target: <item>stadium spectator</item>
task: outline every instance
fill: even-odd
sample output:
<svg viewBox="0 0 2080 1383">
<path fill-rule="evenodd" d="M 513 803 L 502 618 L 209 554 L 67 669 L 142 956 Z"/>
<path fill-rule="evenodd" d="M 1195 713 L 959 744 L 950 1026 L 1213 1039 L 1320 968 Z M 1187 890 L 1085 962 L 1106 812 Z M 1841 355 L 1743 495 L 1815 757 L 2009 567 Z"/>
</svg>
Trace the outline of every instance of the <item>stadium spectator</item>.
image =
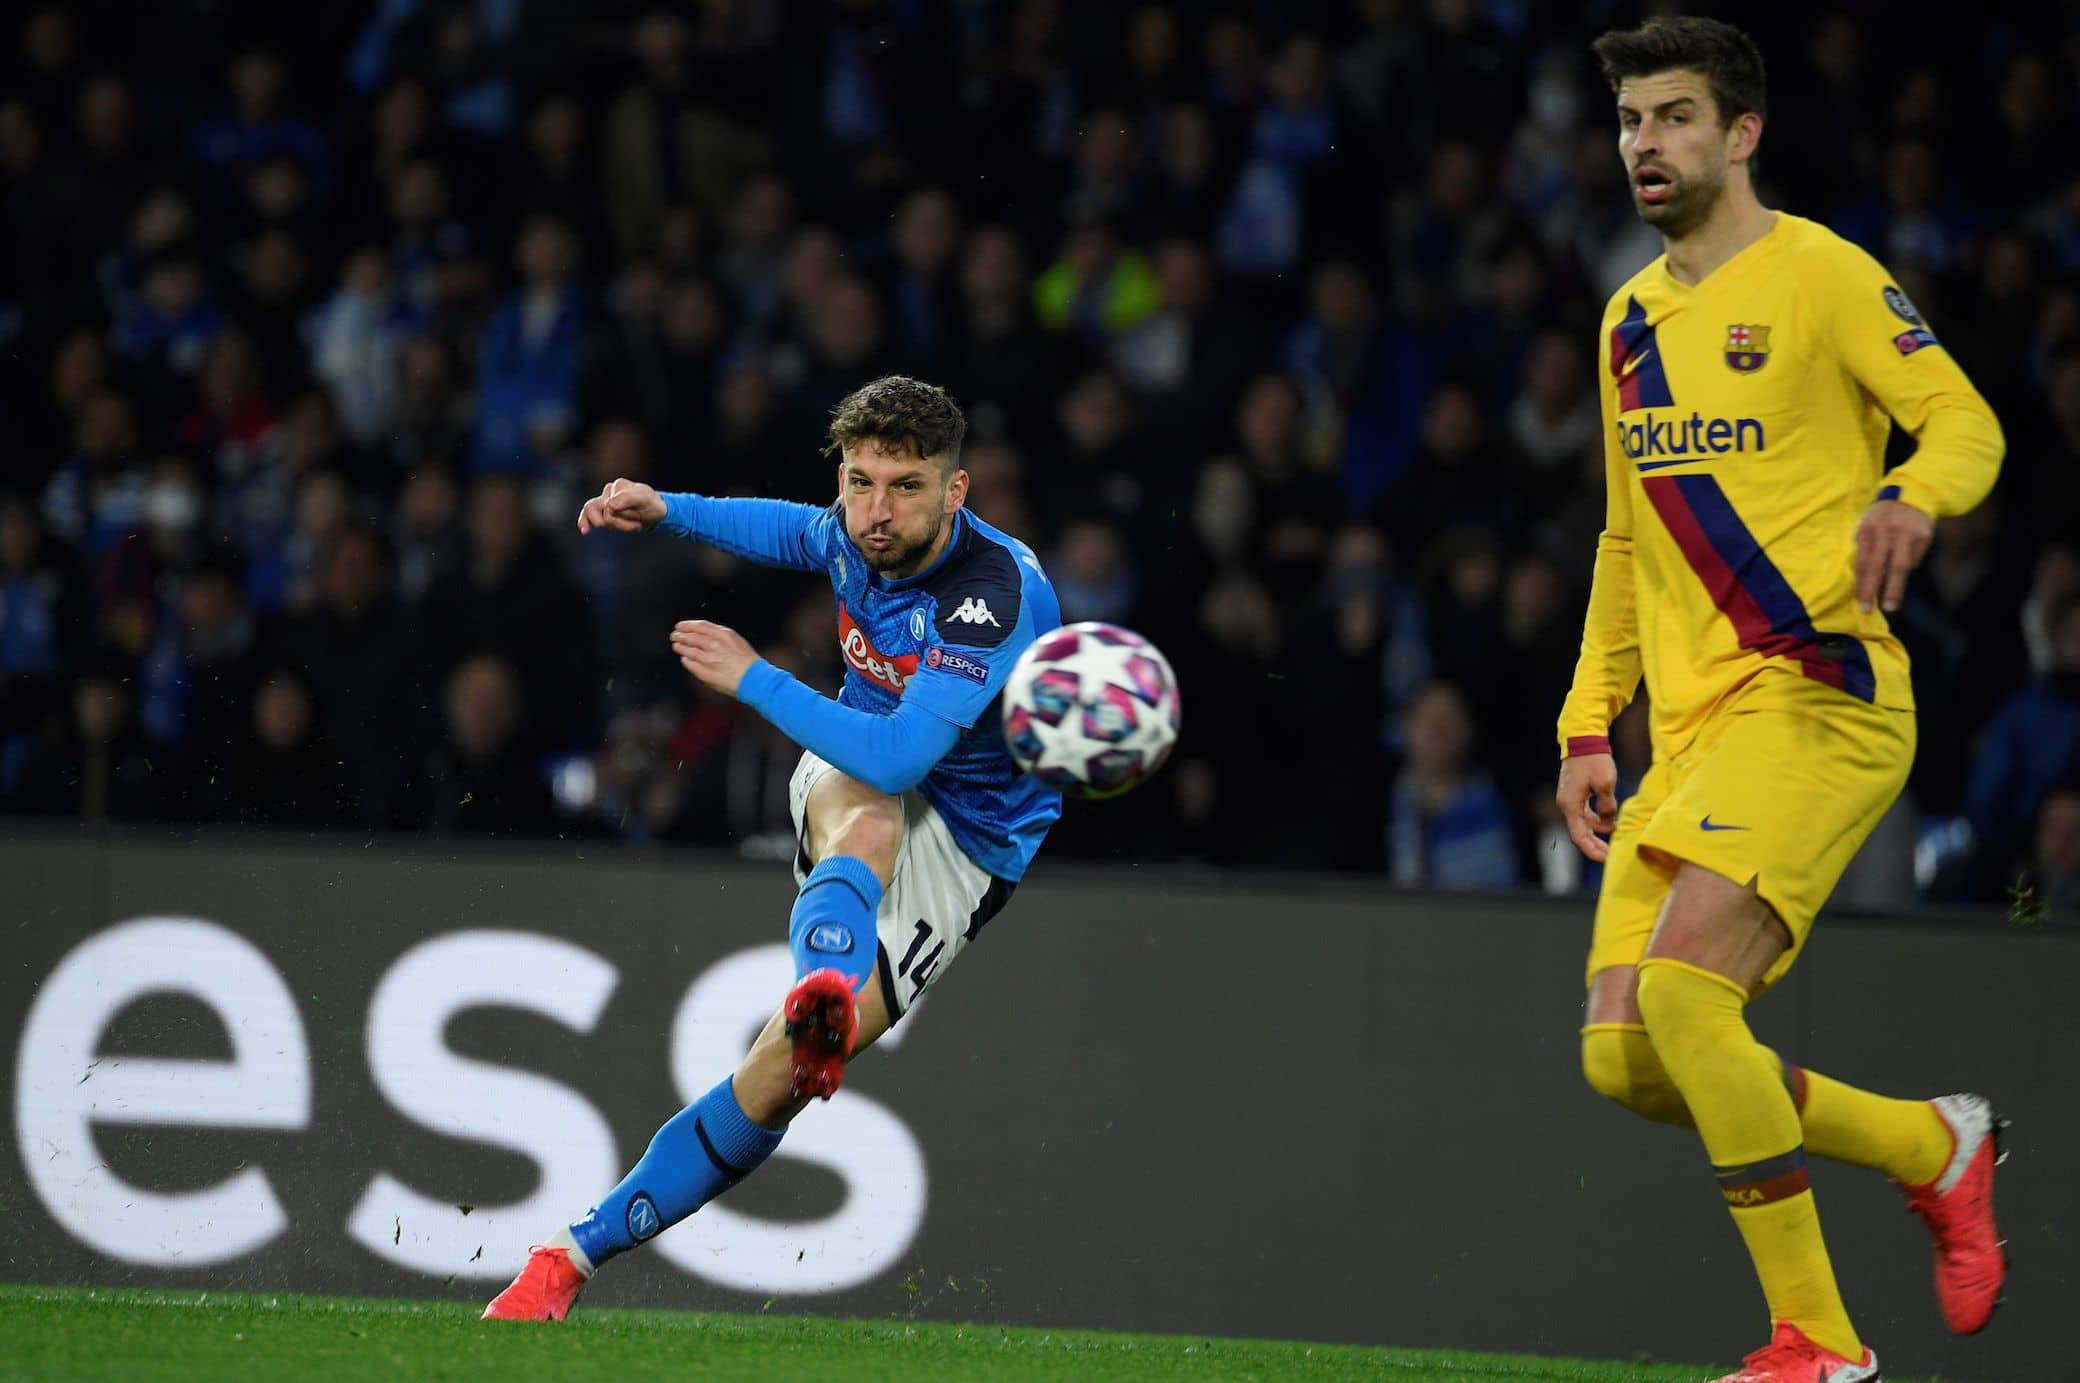
<svg viewBox="0 0 2080 1383">
<path fill-rule="evenodd" d="M 209 294 L 205 270 L 196 248 L 178 240 L 154 251 L 142 264 L 141 292 L 121 305 L 111 337 L 112 346 L 135 374 L 147 422 L 155 427 L 169 421 L 180 411 L 213 338 L 229 319 Z"/>
<path fill-rule="evenodd" d="M 47 540 L 43 525 L 32 506 L 19 499 L 0 500 L 0 799 L 4 797 L 45 718 L 58 708 L 80 616 L 80 598 L 61 555 Z"/>
<path fill-rule="evenodd" d="M 1171 440 L 1178 454 L 1189 457 L 1214 443 L 1223 405 L 1241 387 L 1257 350 L 1244 315 L 1219 298 L 1213 263 L 1203 246 L 1194 240 L 1176 236 L 1157 244 L 1152 261 L 1158 304 L 1154 313 L 1114 341 L 1109 356 L 1120 377 L 1139 393 L 1144 427 Z M 1162 484 L 1174 491 L 1186 477 L 1173 474 Z"/>
<path fill-rule="evenodd" d="M 584 639 L 543 637 L 546 630 L 581 630 L 585 623 L 581 598 L 529 514 L 526 489 L 514 475 L 480 476 L 471 487 L 466 509 L 466 549 L 460 568 L 432 583 L 415 619 L 427 668 L 443 676 L 464 658 L 477 654 L 495 655 L 514 671 L 527 689 L 525 722 L 515 728 L 531 749 L 575 747 L 577 736 L 589 734 L 595 700 L 594 661 Z"/>
<path fill-rule="evenodd" d="M 443 703 L 446 736 L 431 756 L 418 786 L 421 803 L 419 825 L 438 834 L 502 835 L 540 835 L 552 833 L 557 823 L 550 789 L 519 742 L 524 703 L 513 667 L 493 655 L 479 654 L 461 660 L 448 675 Z"/>
<path fill-rule="evenodd" d="M 258 626 L 246 599 L 237 559 L 221 555 L 201 565 L 182 580 L 174 607 L 159 621 L 152 647 L 141 664 L 135 689 L 142 723 L 152 739 L 179 750 L 186 783 L 191 788 L 214 777 L 247 718 L 248 702 L 257 678 Z"/>
<path fill-rule="evenodd" d="M 226 116 L 205 122 L 195 137 L 196 157 L 203 171 L 227 191 L 240 185 L 252 171 L 283 155 L 294 159 L 310 182 L 312 197 L 320 202 L 329 197 L 333 180 L 332 146 L 313 123 L 286 110 L 284 99 L 291 75 L 280 55 L 263 48 L 252 48 L 234 55 L 227 73 L 233 107 Z"/>
<path fill-rule="evenodd" d="M 965 312 L 964 329 L 952 374 L 952 385 L 979 432 L 986 432 L 993 419 L 996 428 L 1013 436 L 1029 436 L 1052 420 L 1056 395 L 1063 381 L 1063 359 L 1057 344 L 1038 330 L 1026 285 L 1026 255 L 1016 234 L 1001 226 L 986 226 L 971 233 L 961 259 L 960 282 Z"/>
<path fill-rule="evenodd" d="M 2054 923 L 2069 927 L 2080 923 L 2080 784 L 2069 783 L 2047 792 L 2038 809 L 2033 839 L 2034 845 L 2029 877 L 2037 901 Z"/>
<path fill-rule="evenodd" d="M 129 661 L 118 654 L 98 657 L 76 676 L 67 711 L 28 751 L 21 764 L 12 796 L 13 809 L 23 815 L 99 822 L 145 820 L 164 817 L 173 802 L 175 785 L 163 761 L 157 766 L 137 730 L 128 683 Z"/>
<path fill-rule="evenodd" d="M 1992 498 L 1971 513 L 1939 523 L 1930 552 L 1909 583 L 1908 598 L 1892 622 L 1911 653 L 1916 705 L 1930 723 L 1981 725 L 2022 678 L 2025 667 L 2024 634 L 2016 613 L 2023 596 L 2020 574 L 2006 558 L 2000 541 L 2003 504 Z M 1939 814 L 1958 811 L 1973 752 L 1969 738 L 1933 736 L 1918 746 L 1911 785 L 1919 808 Z"/>
<path fill-rule="evenodd" d="M 306 384 L 311 372 L 302 337 L 303 318 L 309 310 L 316 270 L 311 249 L 304 239 L 288 229 L 276 228 L 263 232 L 240 254 L 232 310 L 233 320 L 251 343 L 265 391 L 278 398 Z"/>
<path fill-rule="evenodd" d="M 715 423 L 716 391 L 729 350 L 731 322 L 719 288 L 707 278 L 668 280 L 654 261 L 631 264 L 614 286 L 606 311 L 595 322 L 582 375 L 581 399 L 588 418 L 627 419 L 640 423 L 663 457 L 687 462 L 711 441 Z M 666 489 L 715 483 L 698 470 L 674 471 L 659 476 Z"/>
<path fill-rule="evenodd" d="M 1465 698 L 1454 685 L 1440 682 L 1425 688 L 1410 703 L 1401 737 L 1406 758 L 1392 784 L 1388 837 L 1388 876 L 1402 885 L 1465 889 L 1503 889 L 1518 883 L 1519 867 L 1508 807 L 1493 781 L 1475 765 L 1473 720 Z"/>
<path fill-rule="evenodd" d="M 941 378 L 951 360 L 959 319 L 959 294 L 953 267 L 961 232 L 959 207 L 946 190 L 934 187 L 915 191 L 898 206 L 892 229 L 888 277 L 882 293 L 889 305 L 897 356 L 903 368 L 918 377 Z"/>
<path fill-rule="evenodd" d="M 595 264 L 609 241 L 593 177 L 592 133 L 586 108 L 569 90 L 556 90 L 543 97 L 535 106 L 527 122 L 524 141 L 509 173 L 501 180 L 503 225 L 516 225 L 535 215 L 568 227 L 576 239 L 579 259 Z"/>
<path fill-rule="evenodd" d="M 376 442 L 376 473 L 385 481 L 426 467 L 458 467 L 463 459 L 470 418 L 453 349 L 438 335 L 420 334 L 406 338 L 398 346 L 395 400 L 386 436 Z"/>
<path fill-rule="evenodd" d="M 1123 243 L 1118 226 L 1096 216 L 1074 224 L 1061 244 L 1058 260 L 1035 280 L 1033 291 L 1036 318 L 1049 331 L 1074 333 L 1086 348 L 1102 347 L 1110 336 L 1130 330 L 1157 309 L 1156 285 L 1147 260 L 1139 251 Z"/>
<path fill-rule="evenodd" d="M 228 752 L 224 763 L 198 782 L 194 792 L 198 818 L 213 823 L 278 828 L 338 828 L 355 824 L 347 776 L 338 751 L 318 729 L 310 691 L 298 674 L 278 668 L 258 679 L 247 724 L 223 740 Z"/>
<path fill-rule="evenodd" d="M 397 289 L 386 254 L 376 247 L 366 247 L 351 254 L 344 265 L 337 290 L 312 313 L 307 327 L 313 371 L 331 392 L 348 435 L 362 445 L 378 444 L 389 431 L 395 415 L 400 372 L 398 358 L 405 340 L 417 323 Z"/>
<path fill-rule="evenodd" d="M 2006 874 L 2026 851 L 2038 807 L 2052 786 L 2065 778 L 2080 776 L 2080 594 L 2068 594 L 2048 614 L 2046 624 L 2051 646 L 2051 662 L 2047 671 L 2023 686 L 1997 708 L 1984 734 L 1966 786 L 1965 803 L 1983 867 L 1997 874 Z"/>
<path fill-rule="evenodd" d="M 2080 591 L 2080 548 L 2053 542 L 2039 552 L 2030 588 L 2021 610 L 2021 622 L 2028 653 L 2028 670 L 2040 676 L 2050 670 L 2054 656 L 2050 617 L 2067 596 Z"/>
<path fill-rule="evenodd" d="M 116 244 L 128 218 L 160 162 L 159 153 L 140 129 L 132 83 L 118 73 L 103 71 L 79 84 L 74 110 L 67 113 L 71 124 L 70 157 L 54 172 L 53 185 L 66 240 L 83 266 Z"/>
<path fill-rule="evenodd" d="M 471 467 L 478 472 L 509 472 L 543 476 L 577 425 L 577 384 L 588 308 L 576 281 L 579 249 L 569 227 L 549 217 L 531 218 L 518 238 L 515 255 L 522 282 L 520 290 L 501 304 L 486 330 L 480 355 L 475 404 L 477 419 L 470 453 Z"/>
<path fill-rule="evenodd" d="M 279 641 L 279 655 L 317 691 L 318 725 L 348 767 L 350 797 L 358 824 L 396 829 L 414 826 L 402 797 L 419 746 L 424 742 L 428 682 L 417 665 L 415 648 L 394 596 L 389 556 L 379 536 L 368 530 L 350 527 L 331 542 L 310 609 L 286 621 Z"/>
<path fill-rule="evenodd" d="M 460 568 L 465 544 L 460 521 L 461 493 L 453 473 L 439 466 L 427 466 L 410 473 L 401 487 L 389 537 L 397 556 L 396 591 L 407 602 L 420 601 L 437 582 L 449 579 Z"/>
</svg>

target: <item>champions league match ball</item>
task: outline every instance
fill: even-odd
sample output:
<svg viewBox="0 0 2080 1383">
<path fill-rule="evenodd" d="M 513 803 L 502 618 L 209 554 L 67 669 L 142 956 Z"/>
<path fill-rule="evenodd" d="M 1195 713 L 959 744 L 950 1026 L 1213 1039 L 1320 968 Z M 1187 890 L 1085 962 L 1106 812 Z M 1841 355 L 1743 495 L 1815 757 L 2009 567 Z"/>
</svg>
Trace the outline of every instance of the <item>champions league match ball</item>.
<svg viewBox="0 0 2080 1383">
<path fill-rule="evenodd" d="M 1171 753 L 1180 731 L 1180 697 L 1174 673 L 1164 655 L 1142 636 L 1114 625 L 1086 622 L 1069 625 L 1038 638 L 1015 663 L 1002 697 L 1002 718 L 1007 745 L 1016 764 L 1044 785 L 1078 799 L 1102 799 L 1125 793 L 1150 777 Z"/>
</svg>

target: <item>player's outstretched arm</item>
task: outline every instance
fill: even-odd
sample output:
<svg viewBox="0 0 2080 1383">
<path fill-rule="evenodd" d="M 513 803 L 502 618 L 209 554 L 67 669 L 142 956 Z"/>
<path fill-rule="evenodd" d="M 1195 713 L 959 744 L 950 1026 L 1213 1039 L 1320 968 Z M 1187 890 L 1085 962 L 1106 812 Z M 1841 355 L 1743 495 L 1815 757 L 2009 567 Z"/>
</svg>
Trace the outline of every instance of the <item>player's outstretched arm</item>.
<svg viewBox="0 0 2080 1383">
<path fill-rule="evenodd" d="M 956 743 L 961 729 L 922 703 L 905 698 L 891 714 L 878 714 L 846 706 L 824 696 L 781 669 L 763 660 L 735 630 L 707 621 L 681 621 L 672 631 L 671 646 L 683 665 L 699 682 L 751 706 L 795 742 L 856 780 L 894 796 L 915 787 Z"/>
<path fill-rule="evenodd" d="M 714 498 L 688 493 L 660 492 L 642 482 L 616 478 L 581 508 L 577 524 L 582 535 L 601 530 L 635 533 L 661 527 L 667 532 L 707 543 L 761 564 L 803 570 L 821 570 L 832 520 L 829 511 L 810 505 L 755 498 Z"/>
</svg>

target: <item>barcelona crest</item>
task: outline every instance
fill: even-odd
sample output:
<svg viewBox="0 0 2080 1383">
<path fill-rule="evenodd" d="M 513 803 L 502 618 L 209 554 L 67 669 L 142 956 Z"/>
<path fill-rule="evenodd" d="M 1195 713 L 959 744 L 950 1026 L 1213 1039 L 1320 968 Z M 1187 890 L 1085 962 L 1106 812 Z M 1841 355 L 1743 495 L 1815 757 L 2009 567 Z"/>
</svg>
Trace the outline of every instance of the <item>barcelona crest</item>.
<svg viewBox="0 0 2080 1383">
<path fill-rule="evenodd" d="M 1730 325 L 1724 356 L 1728 366 L 1737 372 L 1752 373 L 1762 368 L 1768 361 L 1770 327 L 1763 325 Z"/>
</svg>

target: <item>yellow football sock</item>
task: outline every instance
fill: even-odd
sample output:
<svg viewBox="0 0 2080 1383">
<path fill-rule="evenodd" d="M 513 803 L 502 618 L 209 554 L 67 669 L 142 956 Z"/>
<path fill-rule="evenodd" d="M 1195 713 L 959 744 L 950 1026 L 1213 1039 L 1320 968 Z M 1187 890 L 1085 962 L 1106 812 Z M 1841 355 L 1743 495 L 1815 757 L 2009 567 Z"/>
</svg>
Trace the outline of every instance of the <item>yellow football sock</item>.
<svg viewBox="0 0 2080 1383">
<path fill-rule="evenodd" d="M 1940 1175 L 1953 1151 L 1952 1133 L 1927 1101 L 1899 1099 L 1869 1092 L 1783 1060 L 1781 1077 L 1793 1097 L 1808 1154 L 1878 1171 L 1906 1186 L 1920 1186 Z M 1584 1072 L 1589 1084 L 1599 1093 L 1651 1121 L 1694 1129 L 1696 1123 L 1661 1061 L 1643 1024 L 1595 1023 L 1582 1027 Z"/>
<path fill-rule="evenodd" d="M 1798 1117 L 1776 1056 L 1755 1040 L 1743 1017 L 1748 994 L 1732 980 L 1695 966 L 1664 958 L 1649 958 L 1640 964 L 1638 1001 L 1655 1049 L 1694 1119 L 1761 1282 L 1773 1321 L 1790 1321 L 1821 1346 L 1854 1361 L 1864 1352 L 1839 1295 L 1808 1182 Z"/>
<path fill-rule="evenodd" d="M 1877 1170 L 1903 1184 L 1913 1186 L 1932 1181 L 1943 1171 L 1952 1152 L 1952 1134 L 1929 1102 L 1882 1097 L 1787 1062 L 1783 1063 L 1784 1077 L 1798 1111 L 1808 1150 L 1817 1155 Z"/>
</svg>

